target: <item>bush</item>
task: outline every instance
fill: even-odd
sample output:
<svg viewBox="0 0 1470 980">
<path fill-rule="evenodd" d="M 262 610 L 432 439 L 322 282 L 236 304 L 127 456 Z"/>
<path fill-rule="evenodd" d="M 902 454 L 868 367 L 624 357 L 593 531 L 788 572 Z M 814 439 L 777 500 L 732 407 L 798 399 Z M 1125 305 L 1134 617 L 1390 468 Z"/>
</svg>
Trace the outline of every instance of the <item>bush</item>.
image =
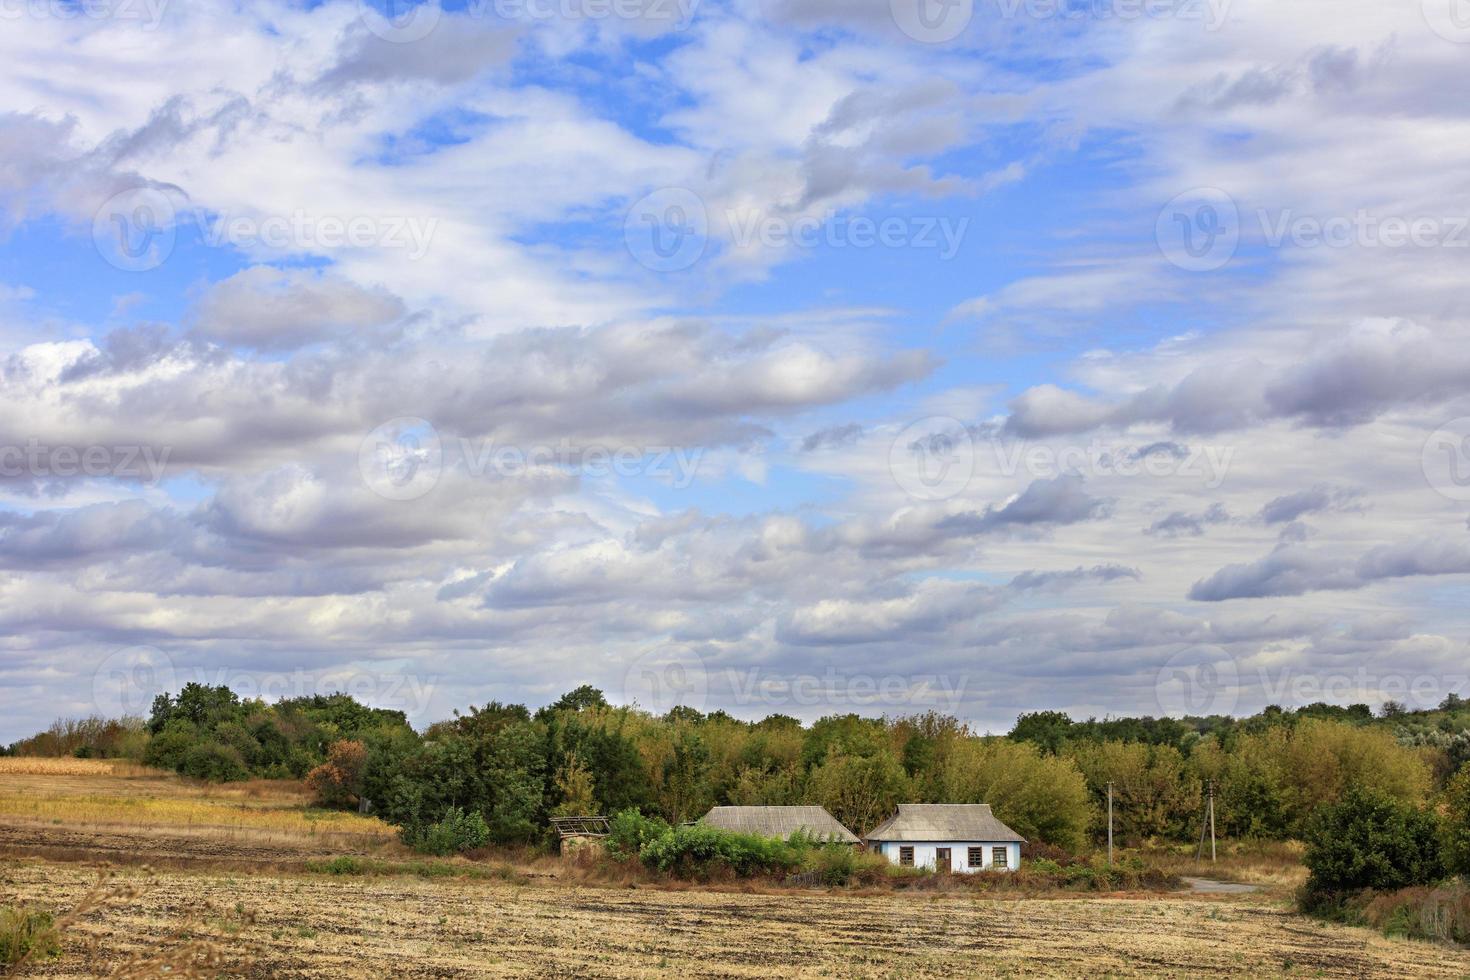
<svg viewBox="0 0 1470 980">
<path fill-rule="evenodd" d="M 251 775 L 238 749 L 215 742 L 201 742 L 190 747 L 183 755 L 177 770 L 183 775 L 212 782 L 239 781 L 249 779 Z"/>
<path fill-rule="evenodd" d="M 874 885 L 888 878 L 894 866 L 880 854 L 873 852 L 862 852 L 852 846 L 837 844 L 827 844 L 811 851 L 808 858 L 809 869 L 820 873 L 823 883 L 831 886 L 860 885 Z"/>
<path fill-rule="evenodd" d="M 332 808 L 355 806 L 363 791 L 363 776 L 367 755 L 366 748 L 362 742 L 351 740 L 338 740 L 331 745 L 328 751 L 328 760 L 310 771 L 306 777 L 306 784 L 313 794 L 317 805 Z"/>
<path fill-rule="evenodd" d="M 1310 873 L 1301 897 L 1302 908 L 1323 913 L 1339 906 L 1348 895 L 1367 889 L 1385 891 L 1432 883 L 1445 876 L 1435 817 L 1431 812 L 1354 786 L 1339 803 L 1323 807 L 1307 826 L 1307 847 L 1303 859 Z"/>
<path fill-rule="evenodd" d="M 657 817 L 645 817 L 636 809 L 626 809 L 616 814 L 610 821 L 609 834 L 605 842 L 608 851 L 614 855 L 633 856 L 640 854 L 646 844 L 670 832 L 670 824 Z"/>
<path fill-rule="evenodd" d="M 438 856 L 445 856 L 475 849 L 484 846 L 490 835 L 489 828 L 482 814 L 477 811 L 465 811 L 458 807 L 450 807 L 441 819 L 418 831 L 406 828 L 405 841 L 416 850 Z"/>
<path fill-rule="evenodd" d="M 1445 860 L 1449 871 L 1470 877 L 1470 765 L 1461 769 L 1450 781 L 1445 791 L 1446 810 L 1443 825 L 1443 847 Z"/>
<path fill-rule="evenodd" d="M 60 938 L 51 914 L 43 911 L 35 911 L 9 906 L 0 906 L 0 966 L 11 966 L 28 957 L 33 960 L 55 956 L 60 953 Z"/>
<path fill-rule="evenodd" d="M 726 869 L 742 876 L 791 872 L 800 867 L 805 851 L 781 839 L 732 832 L 697 824 L 673 829 L 645 844 L 641 851 L 642 861 L 652 868 L 686 877 L 705 877 Z"/>
<path fill-rule="evenodd" d="M 198 737 L 193 725 L 186 722 L 171 723 L 165 730 L 151 737 L 144 751 L 143 762 L 150 767 L 178 771 L 182 764 L 185 754 L 196 744 Z"/>
</svg>

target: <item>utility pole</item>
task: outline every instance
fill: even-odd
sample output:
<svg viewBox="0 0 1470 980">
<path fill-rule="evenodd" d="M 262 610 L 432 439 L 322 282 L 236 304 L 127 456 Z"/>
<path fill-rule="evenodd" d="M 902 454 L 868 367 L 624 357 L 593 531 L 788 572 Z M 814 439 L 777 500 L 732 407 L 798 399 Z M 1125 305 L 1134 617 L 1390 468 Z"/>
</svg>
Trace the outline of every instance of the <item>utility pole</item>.
<svg viewBox="0 0 1470 980">
<path fill-rule="evenodd" d="M 1111 781 L 1107 783 L 1107 813 L 1108 865 L 1111 867 L 1113 863 L 1113 785 Z"/>
<path fill-rule="evenodd" d="M 1209 823 L 1208 808 L 1207 813 L 1202 816 L 1201 827 L 1201 831 L 1196 854 L 1196 862 L 1202 860 L 1203 849 L 1206 835 Z"/>
<path fill-rule="evenodd" d="M 1211 846 L 1211 858 L 1213 864 L 1216 860 L 1215 814 L 1213 780 L 1211 780 L 1209 786 L 1209 796 L 1208 815 Z"/>
</svg>

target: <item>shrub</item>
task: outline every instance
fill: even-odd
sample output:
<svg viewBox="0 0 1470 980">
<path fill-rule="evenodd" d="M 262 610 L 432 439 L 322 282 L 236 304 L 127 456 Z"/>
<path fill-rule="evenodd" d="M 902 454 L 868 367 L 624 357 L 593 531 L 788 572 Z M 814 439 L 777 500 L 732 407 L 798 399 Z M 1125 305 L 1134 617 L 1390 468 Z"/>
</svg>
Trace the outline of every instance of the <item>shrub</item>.
<svg viewBox="0 0 1470 980">
<path fill-rule="evenodd" d="M 232 747 L 215 742 L 201 742 L 192 746 L 185 752 L 177 770 L 183 775 L 212 782 L 242 781 L 251 777 L 240 751 Z"/>
<path fill-rule="evenodd" d="M 1445 860 L 1449 870 L 1461 875 L 1470 876 L 1470 765 L 1461 769 L 1449 783 L 1445 791 L 1446 811 L 1443 826 L 1443 839 Z"/>
<path fill-rule="evenodd" d="M 9 967 L 27 958 L 33 959 L 57 956 L 60 951 L 60 938 L 51 913 L 9 906 L 0 906 L 0 966 Z"/>
<path fill-rule="evenodd" d="M 328 751 L 328 760 L 310 771 L 306 777 L 306 783 L 318 805 L 326 807 L 343 807 L 355 805 L 363 791 L 362 785 L 367 753 L 363 742 L 350 740 L 338 740 L 331 745 Z"/>
<path fill-rule="evenodd" d="M 479 848 L 487 842 L 490 834 L 489 828 L 482 814 L 477 811 L 466 811 L 458 807 L 450 807 L 440 820 L 420 830 L 405 829 L 405 841 L 416 850 L 438 856 L 445 856 Z"/>
<path fill-rule="evenodd" d="M 825 885 L 840 886 L 853 884 L 868 885 L 876 884 L 889 876 L 891 863 L 879 853 L 863 852 L 852 846 L 836 844 L 828 844 L 810 851 L 807 860 L 811 870 L 819 872 Z"/>
<path fill-rule="evenodd" d="M 790 872 L 801 866 L 804 850 L 784 840 L 757 835 L 732 832 L 697 824 L 678 827 L 646 843 L 640 852 L 644 863 L 660 871 L 670 872 L 686 877 L 706 877 L 726 868 L 741 876 Z"/>
<path fill-rule="evenodd" d="M 1339 906 L 1346 896 L 1365 889 L 1390 890 L 1435 882 L 1445 875 L 1438 837 L 1438 827 L 1432 813 L 1383 795 L 1354 786 L 1339 803 L 1323 807 L 1307 825 L 1307 847 L 1303 860 L 1310 873 L 1300 900 L 1306 910 L 1322 912 Z"/>
<path fill-rule="evenodd" d="M 143 761 L 146 765 L 156 768 L 178 771 L 186 754 L 199 738 L 193 724 L 183 721 L 170 724 L 167 728 L 150 739 L 144 751 Z"/>
<path fill-rule="evenodd" d="M 643 816 L 637 809 L 626 809 L 616 814 L 610 821 L 609 834 L 606 840 L 606 846 L 609 852 L 616 855 L 634 856 L 639 854 L 647 843 L 670 832 L 670 825 L 660 818 Z"/>
</svg>

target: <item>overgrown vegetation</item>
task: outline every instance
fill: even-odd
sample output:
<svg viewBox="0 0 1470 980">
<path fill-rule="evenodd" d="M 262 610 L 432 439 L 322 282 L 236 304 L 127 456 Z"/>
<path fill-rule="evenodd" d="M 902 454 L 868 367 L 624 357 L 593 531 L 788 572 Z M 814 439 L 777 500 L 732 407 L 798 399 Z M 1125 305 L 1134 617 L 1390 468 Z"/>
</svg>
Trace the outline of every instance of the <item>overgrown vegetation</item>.
<svg viewBox="0 0 1470 980">
<path fill-rule="evenodd" d="M 33 962 L 58 955 L 61 949 L 59 932 L 52 914 L 46 911 L 6 905 L 0 907 L 0 966 L 9 967 L 24 961 Z"/>
</svg>

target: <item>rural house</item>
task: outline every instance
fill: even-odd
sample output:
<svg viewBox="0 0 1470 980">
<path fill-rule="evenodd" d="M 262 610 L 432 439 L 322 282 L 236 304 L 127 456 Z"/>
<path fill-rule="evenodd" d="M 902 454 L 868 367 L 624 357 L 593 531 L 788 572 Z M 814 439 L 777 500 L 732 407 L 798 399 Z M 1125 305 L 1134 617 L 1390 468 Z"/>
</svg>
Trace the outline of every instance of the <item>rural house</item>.
<svg viewBox="0 0 1470 980">
<path fill-rule="evenodd" d="M 1020 847 L 1026 840 L 995 817 L 988 804 L 900 804 L 895 814 L 866 835 L 869 848 L 886 856 L 892 864 L 962 873 L 984 870 L 1014 870 L 1020 866 Z"/>
<path fill-rule="evenodd" d="M 705 825 L 731 831 L 785 839 L 798 831 L 834 843 L 858 844 L 860 839 L 840 823 L 822 806 L 715 806 L 699 822 Z"/>
</svg>

